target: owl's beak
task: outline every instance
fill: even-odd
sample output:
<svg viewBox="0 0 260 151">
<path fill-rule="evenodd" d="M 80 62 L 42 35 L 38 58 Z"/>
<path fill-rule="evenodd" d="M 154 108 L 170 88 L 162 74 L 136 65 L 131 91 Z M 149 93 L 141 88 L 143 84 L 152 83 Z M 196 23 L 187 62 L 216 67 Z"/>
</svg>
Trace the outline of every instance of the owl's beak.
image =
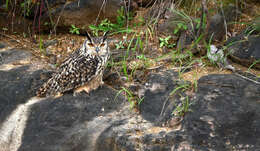
<svg viewBox="0 0 260 151">
<path fill-rule="evenodd" d="M 99 47 L 96 47 L 95 51 L 98 53 L 100 51 Z"/>
</svg>

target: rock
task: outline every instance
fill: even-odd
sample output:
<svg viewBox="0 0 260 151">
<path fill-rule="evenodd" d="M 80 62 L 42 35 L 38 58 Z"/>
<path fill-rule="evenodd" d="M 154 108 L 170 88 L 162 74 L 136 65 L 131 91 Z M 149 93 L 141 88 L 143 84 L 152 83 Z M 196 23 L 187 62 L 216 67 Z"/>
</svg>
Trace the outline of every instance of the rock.
<svg viewBox="0 0 260 151">
<path fill-rule="evenodd" d="M 36 27 L 40 23 L 41 25 L 39 30 L 46 32 L 53 30 L 54 23 L 57 30 L 58 31 L 64 33 L 68 33 L 71 25 L 75 25 L 75 27 L 79 28 L 80 34 L 84 35 L 87 30 L 89 30 L 88 26 L 93 24 L 98 25 L 102 20 L 107 19 L 114 23 L 115 23 L 118 15 L 118 11 L 122 8 L 128 8 L 126 9 L 134 12 L 138 7 L 137 3 L 133 1 L 130 3 L 128 3 L 124 0 L 105 0 L 107 1 L 101 0 L 72 0 L 68 1 L 64 0 L 46 0 L 39 3 L 34 2 L 30 3 L 30 10 L 25 17 L 30 21 L 40 18 L 41 22 L 34 22 Z M 22 13 L 19 10 L 18 13 Z M 19 2 L 20 4 L 23 2 Z"/>
<path fill-rule="evenodd" d="M 229 5 L 225 7 L 224 6 L 223 10 L 220 9 L 217 14 L 216 14 L 209 19 L 209 22 L 207 34 L 207 39 L 213 41 L 221 41 L 227 33 L 226 34 L 226 30 L 228 31 L 231 26 L 230 23 L 233 22 L 240 16 L 241 12 L 236 7 L 232 5 Z M 225 23 L 226 21 L 226 25 Z"/>
<path fill-rule="evenodd" d="M 145 84 L 143 88 L 139 90 L 139 98 L 143 98 L 142 102 L 139 106 L 141 114 L 142 114 L 143 118 L 156 124 L 156 125 L 160 125 L 170 119 L 172 112 L 174 109 L 175 105 L 173 105 L 174 103 L 178 104 L 179 102 L 175 100 L 171 101 L 173 99 L 169 99 L 169 95 L 178 85 L 177 83 L 178 75 L 177 73 L 170 71 L 166 71 L 168 72 L 164 72 L 156 74 L 151 74 L 147 76 L 148 81 Z"/>
<path fill-rule="evenodd" d="M 99 139 L 100 135 L 114 123 L 124 119 L 111 118 L 115 116 L 122 106 L 119 104 L 124 104 L 124 99 L 120 95 L 114 102 L 116 92 L 107 87 L 103 87 L 93 92 L 88 96 L 85 94 L 75 97 L 70 94 L 66 94 L 58 99 L 49 98 L 31 106 L 31 110 L 27 125 L 24 131 L 23 136 L 24 138 L 19 150 L 56 150 L 55 148 L 63 150 L 91 150 L 95 148 L 96 142 Z"/>
<path fill-rule="evenodd" d="M 258 35 L 253 35 L 247 36 L 244 34 L 240 34 L 240 35 L 233 37 L 230 38 L 226 43 L 226 44 L 228 47 L 228 51 L 232 60 L 241 64 L 242 65 L 246 66 L 250 66 L 253 64 L 255 65 L 251 66 L 260 69 L 260 62 L 258 61 L 260 58 L 260 36 Z"/>
<path fill-rule="evenodd" d="M 177 24 L 181 22 L 181 23 L 188 24 L 185 19 L 186 18 L 184 18 L 174 11 L 176 10 L 174 9 L 170 10 L 167 10 L 168 14 L 164 16 L 165 19 L 162 23 L 158 24 L 158 31 L 160 31 L 160 33 L 167 35 L 175 36 L 174 34 L 174 30 L 179 26 Z M 182 30 L 183 29 L 180 29 L 180 33 Z"/>
<path fill-rule="evenodd" d="M 43 43 L 43 47 L 46 48 L 50 46 L 56 45 L 58 42 L 58 40 L 56 39 L 51 39 L 53 40 L 48 40 Z"/>
<path fill-rule="evenodd" d="M 140 114 L 131 110 L 130 104 L 124 96 L 106 85 L 104 85 L 93 91 L 87 96 L 84 92 L 74 97 L 70 91 L 59 98 L 39 98 L 34 96 L 36 89 L 45 81 L 50 77 L 51 73 L 43 70 L 44 64 L 39 61 L 37 62 L 43 66 L 38 66 L 33 62 L 24 62 L 24 64 L 16 64 L 20 58 L 15 55 L 24 56 L 22 60 L 33 60 L 31 54 L 23 50 L 12 49 L 1 52 L 7 59 L 0 67 L 0 151 L 36 150 L 43 151 L 71 151 L 75 150 L 79 151 L 88 150 L 86 151 L 148 150 L 154 151 L 177 150 L 202 151 L 207 150 L 260 150 L 260 106 L 259 102 L 260 98 L 260 86 L 254 83 L 241 78 L 235 75 L 209 75 L 201 78 L 198 82 L 198 90 L 193 98 L 189 98 L 189 112 L 185 113 L 185 117 L 179 117 L 172 114 L 176 107 L 182 105 L 182 96 L 186 94 L 181 91 L 176 91 L 176 95 L 168 96 L 171 92 L 182 85 L 186 84 L 185 81 L 178 80 L 178 73 L 171 71 L 164 71 L 148 74 L 146 83 L 140 90 L 141 94 L 144 98 L 140 105 Z M 162 127 L 161 125 L 168 122 L 170 127 Z"/>
<path fill-rule="evenodd" d="M 161 23 L 158 26 L 160 33 L 166 35 L 170 35 L 179 42 L 177 42 L 177 48 L 178 50 L 182 50 L 191 44 L 195 38 L 196 32 L 197 34 L 197 29 L 194 29 L 195 26 L 196 28 L 196 24 L 194 21 L 192 22 L 189 20 L 194 18 L 192 18 L 188 19 L 182 16 L 178 13 L 175 11 L 174 7 L 166 11 L 164 16 L 165 18 L 165 20 Z"/>
<path fill-rule="evenodd" d="M 98 23 L 102 20 L 106 19 L 106 18 L 113 22 L 115 22 L 118 15 L 117 11 L 121 9 L 121 7 L 125 6 L 123 1 L 118 2 L 118 0 L 110 0 L 106 1 L 100 0 L 75 0 L 68 3 L 59 5 L 55 7 L 54 11 L 51 12 L 52 16 L 57 20 L 60 15 L 60 19 L 59 26 L 66 27 L 71 27 L 69 26 L 74 25 L 77 27 L 82 29 L 83 30 L 87 30 L 89 25 Z M 46 19 L 50 15 L 46 11 L 45 17 Z"/>
<path fill-rule="evenodd" d="M 186 31 L 182 31 L 178 40 L 177 45 L 177 50 L 183 50 L 183 49 L 188 47 L 194 40 L 194 37 L 190 34 L 193 33 L 191 28 L 190 27 L 192 26 L 188 26 L 188 30 Z"/>
<path fill-rule="evenodd" d="M 0 49 L 4 48 L 5 46 L 6 45 L 0 42 Z"/>
<path fill-rule="evenodd" d="M 106 69 L 104 73 L 105 77 L 104 75 L 104 80 L 106 83 L 106 84 L 110 85 L 114 88 L 116 89 L 120 89 L 123 84 L 123 81 L 121 81 L 120 76 L 118 73 L 114 72 L 112 73 L 106 72 Z"/>
<path fill-rule="evenodd" d="M 6 71 L 1 65 L 0 84 L 0 142 L 1 150 L 7 151 L 26 150 L 43 150 L 50 151 L 65 150 L 69 151 L 76 150 L 122 150 L 148 149 L 143 144 L 138 141 L 144 136 L 153 136 L 158 139 L 164 136 L 167 132 L 161 132 L 158 134 L 155 132 L 148 132 L 151 134 L 141 135 L 153 127 L 152 123 L 147 121 L 140 115 L 130 109 L 130 105 L 123 96 L 107 86 L 103 86 L 92 92 L 88 95 L 82 93 L 78 96 L 74 96 L 69 92 L 58 98 L 41 98 L 34 97 L 35 91 L 40 85 L 50 77 L 50 74 L 44 71 L 30 67 L 35 66 L 29 63 L 23 66 L 15 67 Z M 8 50 L 16 53 L 5 53 L 12 54 L 7 57 L 11 58 L 18 52 L 28 53 L 23 51 Z M 155 75 L 158 83 L 163 81 L 164 76 Z M 152 138 L 147 138 L 146 143 L 151 144 L 156 139 Z M 168 73 L 165 77 L 169 80 L 172 74 Z M 156 149 L 160 146 L 148 145 L 152 148 Z M 31 58 L 30 54 L 24 58 Z M 170 148 L 169 146 L 165 147 L 163 146 L 160 148 Z M 164 93 L 163 89 L 159 92 Z"/>
<path fill-rule="evenodd" d="M 0 151 L 31 150 L 46 150 L 50 151 L 55 150 L 89 150 L 94 148 L 95 144 L 94 138 L 98 138 L 99 132 L 103 132 L 107 127 L 118 119 L 110 120 L 116 111 L 120 111 L 121 105 L 125 104 L 125 98 L 118 94 L 116 101 L 115 98 L 117 92 L 105 86 L 101 87 L 96 91 L 93 91 L 90 95 L 82 94 L 76 97 L 69 93 L 57 98 L 44 98 L 42 99 L 35 97 L 35 90 L 40 86 L 50 77 L 50 74 L 31 66 L 36 65 L 29 62 L 26 64 L 13 64 L 15 62 L 26 59 L 31 59 L 31 55 L 29 52 L 21 50 L 12 49 L 0 53 L 6 57 L 3 65 L 0 66 L 0 135 Z M 14 66 L 7 66 L 11 63 Z M 85 142 L 86 137 L 89 141 Z M 107 118 L 103 118 L 106 114 Z M 130 112 L 130 110 L 126 109 L 125 110 Z"/>
<path fill-rule="evenodd" d="M 3 58 L 1 54 L 0 55 L 0 65 L 3 64 Z"/>
<path fill-rule="evenodd" d="M 193 143 L 188 145 L 194 149 L 191 150 L 203 150 L 206 148 L 210 150 L 260 150 L 260 129 L 258 128 L 260 125 L 260 106 L 259 102 L 260 98 L 260 85 L 251 82 L 234 75 L 208 75 L 198 80 L 198 91 L 195 98 L 191 100 L 192 104 L 191 108 L 192 112 L 189 113 L 184 117 L 183 130 L 186 136 L 188 142 L 192 142 Z M 174 146 L 178 146 L 177 142 Z"/>
<path fill-rule="evenodd" d="M 29 60 L 31 56 L 31 53 L 27 52 L 23 50 L 15 49 L 11 49 L 4 51 L 0 51 L 0 55 L 2 56 L 2 64 L 7 64 L 11 65 L 12 63 L 25 62 Z M 0 67 L 1 69 L 1 65 Z"/>
</svg>

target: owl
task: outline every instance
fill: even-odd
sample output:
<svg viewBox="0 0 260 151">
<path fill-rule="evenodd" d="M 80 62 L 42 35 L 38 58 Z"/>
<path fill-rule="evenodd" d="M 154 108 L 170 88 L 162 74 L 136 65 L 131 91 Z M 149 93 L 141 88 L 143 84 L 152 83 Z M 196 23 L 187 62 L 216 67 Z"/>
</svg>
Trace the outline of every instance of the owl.
<svg viewBox="0 0 260 151">
<path fill-rule="evenodd" d="M 36 95 L 40 97 L 49 96 L 61 96 L 64 92 L 72 90 L 76 93 L 83 91 L 88 93 L 92 90 L 96 89 L 103 84 L 102 76 L 107 62 L 110 56 L 110 52 L 107 40 L 107 32 L 101 37 L 92 37 L 87 33 L 86 39 L 83 44 L 82 47 L 77 50 L 68 57 L 63 62 L 49 80 L 40 87 Z"/>
</svg>

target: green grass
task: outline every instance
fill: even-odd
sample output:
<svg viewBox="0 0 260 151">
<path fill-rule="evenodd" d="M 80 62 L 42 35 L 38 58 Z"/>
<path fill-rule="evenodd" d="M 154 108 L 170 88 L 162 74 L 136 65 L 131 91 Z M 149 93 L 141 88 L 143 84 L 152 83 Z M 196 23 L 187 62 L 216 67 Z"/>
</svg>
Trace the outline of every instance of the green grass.
<svg viewBox="0 0 260 151">
<path fill-rule="evenodd" d="M 76 27 L 75 25 L 71 25 L 70 29 L 69 30 L 69 31 L 71 34 L 75 34 L 79 35 L 80 33 L 80 28 Z"/>
<path fill-rule="evenodd" d="M 105 32 L 110 31 L 110 35 L 121 33 L 131 33 L 132 31 L 132 29 L 128 27 L 126 23 L 133 18 L 131 13 L 127 13 L 127 15 L 124 14 L 124 10 L 122 6 L 121 9 L 117 11 L 116 23 L 112 23 L 110 20 L 106 19 L 102 20 L 100 24 L 96 25 L 91 25 L 90 24 L 89 29 L 92 30 L 93 34 L 97 36 L 99 32 Z"/>
<path fill-rule="evenodd" d="M 135 107 L 136 103 L 135 97 L 131 91 L 124 87 L 121 87 L 121 90 L 118 91 L 116 95 L 114 100 L 116 100 L 118 96 L 122 93 L 124 93 L 124 94 L 126 97 L 130 105 L 130 107 L 131 109 Z M 140 104 L 141 103 L 143 99 L 139 100 L 141 99 L 138 99 L 138 104 Z"/>
<path fill-rule="evenodd" d="M 183 117 L 186 113 L 191 111 L 190 109 L 190 105 L 193 103 L 190 103 L 190 100 L 188 96 L 187 96 L 182 99 L 182 103 L 180 104 L 173 110 L 172 114 L 175 116 Z"/>
<path fill-rule="evenodd" d="M 43 45 L 43 40 L 41 36 L 39 36 L 39 46 L 40 52 L 44 55 L 46 55 L 46 51 Z"/>
</svg>

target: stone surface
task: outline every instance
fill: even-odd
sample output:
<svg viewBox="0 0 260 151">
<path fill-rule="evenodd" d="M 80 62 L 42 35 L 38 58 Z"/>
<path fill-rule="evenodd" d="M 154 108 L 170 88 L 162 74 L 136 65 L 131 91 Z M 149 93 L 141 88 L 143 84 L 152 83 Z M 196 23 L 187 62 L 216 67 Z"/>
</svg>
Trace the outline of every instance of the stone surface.
<svg viewBox="0 0 260 151">
<path fill-rule="evenodd" d="M 260 36 L 258 35 L 254 35 L 246 36 L 245 34 L 241 34 L 235 37 L 231 37 L 226 43 L 226 44 L 228 47 L 228 51 L 230 55 L 231 59 L 241 64 L 242 65 L 250 67 L 252 64 L 256 64 L 255 65 L 251 67 L 254 67 L 260 69 L 260 61 L 259 63 L 260 55 Z"/>
<path fill-rule="evenodd" d="M 109 86 L 105 85 L 92 92 L 87 96 L 84 92 L 74 97 L 70 91 L 59 98 L 39 98 L 34 96 L 35 90 L 45 81 L 50 77 L 51 72 L 43 70 L 43 66 L 37 66 L 29 52 L 17 49 L 0 51 L 4 58 L 4 62 L 0 67 L 0 151 L 29 151 L 33 150 L 42 151 L 102 151 L 106 150 L 111 151 L 123 150 L 130 151 L 136 150 L 147 151 L 185 150 L 194 151 L 202 151 L 209 150 L 218 151 L 245 150 L 254 151 L 260 149 L 260 103 L 260 86 L 254 83 L 241 78 L 235 75 L 209 75 L 201 78 L 198 82 L 198 90 L 189 101 L 191 104 L 188 111 L 184 117 L 177 117 L 172 114 L 175 108 L 184 104 L 181 96 L 186 96 L 184 92 L 180 91 L 176 91 L 175 95 L 169 96 L 172 91 L 186 82 L 178 79 L 178 74 L 172 71 L 161 71 L 157 73 L 152 73 L 147 76 L 147 80 L 139 91 L 139 95 L 144 98 L 139 107 L 140 113 L 131 110 L 130 105 L 127 100 L 123 95 L 119 94 Z M 38 64 L 42 64 L 38 59 Z"/>
<path fill-rule="evenodd" d="M 0 42 L 0 49 L 4 48 L 5 46 L 5 44 Z"/>
<path fill-rule="evenodd" d="M 169 118 L 174 108 L 173 102 L 168 98 L 170 93 L 178 86 L 176 77 L 178 77 L 178 74 L 174 72 L 170 71 L 166 72 L 164 72 L 156 74 L 151 74 L 147 77 L 148 81 L 144 84 L 143 89 L 139 89 L 139 97 L 142 98 L 143 96 L 143 100 L 139 107 L 143 118 L 154 123 L 161 124 L 162 124 L 163 118 Z"/>
<path fill-rule="evenodd" d="M 222 11 L 220 8 L 219 13 L 218 13 L 213 16 L 209 19 L 209 22 L 207 34 L 207 39 L 213 41 L 219 41 L 223 40 L 224 36 L 227 34 L 226 31 L 229 31 L 230 27 L 232 27 L 232 24 L 229 23 L 235 22 L 238 17 L 240 17 L 241 12 L 236 7 L 232 5 L 227 5 L 229 6 L 224 7 Z"/>
<path fill-rule="evenodd" d="M 87 30 L 89 25 L 98 23 L 102 20 L 107 18 L 108 19 L 113 22 L 115 22 L 118 15 L 117 11 L 121 9 L 121 7 L 125 6 L 124 1 L 120 0 L 121 1 L 115 0 L 109 0 L 105 1 L 101 0 L 75 0 L 65 4 L 61 3 L 60 3 L 56 5 L 53 4 L 53 8 L 51 12 L 53 18 L 56 20 L 60 17 L 59 24 L 59 26 L 65 27 L 64 26 L 70 27 L 71 25 L 75 25 L 75 26 L 80 28 L 83 30 Z M 44 16 L 47 20 L 49 15 L 47 11 Z M 130 7 L 132 11 L 133 8 L 132 3 L 130 3 Z"/>
<path fill-rule="evenodd" d="M 249 150 L 251 151 L 260 149 L 260 129 L 258 128 L 260 125 L 260 102 L 260 85 L 248 81 L 234 75 L 208 75 L 198 80 L 198 91 L 195 98 L 191 101 L 193 105 L 191 108 L 192 112 L 186 116 L 185 115 L 183 128 L 186 133 L 187 139 L 191 144 L 195 150 L 202 150 L 206 149 L 219 150 Z"/>
</svg>

